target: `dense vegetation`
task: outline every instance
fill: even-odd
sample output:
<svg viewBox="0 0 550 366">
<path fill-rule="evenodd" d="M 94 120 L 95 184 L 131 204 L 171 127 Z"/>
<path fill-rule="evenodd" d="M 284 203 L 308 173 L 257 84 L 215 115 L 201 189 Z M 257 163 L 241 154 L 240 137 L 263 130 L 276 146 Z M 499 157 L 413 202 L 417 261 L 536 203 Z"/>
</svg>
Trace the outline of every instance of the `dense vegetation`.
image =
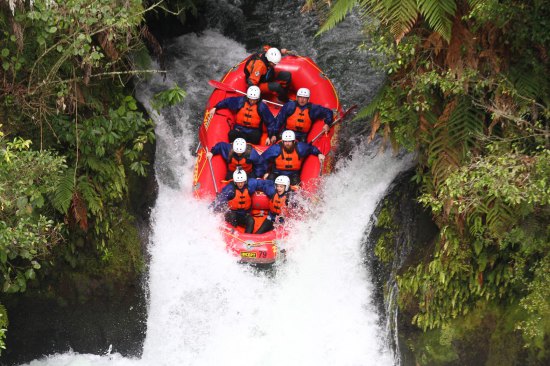
<svg viewBox="0 0 550 366">
<path fill-rule="evenodd" d="M 144 176 L 148 170 L 147 146 L 154 141 L 153 123 L 138 105 L 132 94 L 132 77 L 158 71 L 147 69 L 148 55 L 145 42 L 158 50 L 158 44 L 144 24 L 144 14 L 159 5 L 135 0 L 118 1 L 104 0 L 31 1 L 1 0 L 0 6 L 0 287 L 5 294 L 23 292 L 37 281 L 56 275 L 62 266 L 69 266 L 92 275 L 114 279 L 138 273 L 143 269 L 139 239 L 128 206 L 129 184 L 132 177 Z M 186 94 L 177 87 L 159 95 L 156 103 L 159 108 L 180 101 Z M 8 318 L 4 307 L 0 304 L 0 351 L 3 347 Z M 177 1 L 180 10 L 194 5 L 191 1 Z"/>
<path fill-rule="evenodd" d="M 483 318 L 491 314 L 501 329 L 486 337 L 515 339 L 521 346 L 515 355 L 534 363 L 550 359 L 550 209 L 550 130 L 550 57 L 550 9 L 544 0 L 341 0 L 333 2 L 308 0 L 305 9 L 315 9 L 324 15 L 323 32 L 333 27 L 354 8 L 363 18 L 368 41 L 364 46 L 385 55 L 377 62 L 387 74 L 387 82 L 373 102 L 361 111 L 356 119 L 368 119 L 372 127 L 371 139 L 378 133 L 395 148 L 402 147 L 417 152 L 419 162 L 415 178 L 423 190 L 418 200 L 430 209 L 440 230 L 437 243 L 427 250 L 423 259 L 403 270 L 398 279 L 401 310 L 411 316 L 411 321 L 431 336 L 416 344 L 417 363 L 429 364 L 452 361 L 455 356 L 450 351 L 453 340 L 479 329 Z M 379 246 L 378 253 L 389 253 Z"/>
</svg>

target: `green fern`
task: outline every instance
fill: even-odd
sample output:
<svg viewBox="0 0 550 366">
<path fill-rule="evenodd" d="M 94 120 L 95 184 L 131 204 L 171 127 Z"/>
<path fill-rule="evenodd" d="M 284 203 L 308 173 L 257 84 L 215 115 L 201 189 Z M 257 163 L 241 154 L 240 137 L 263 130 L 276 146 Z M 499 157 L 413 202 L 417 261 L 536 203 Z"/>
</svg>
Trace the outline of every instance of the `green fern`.
<svg viewBox="0 0 550 366">
<path fill-rule="evenodd" d="M 453 21 L 457 8 L 455 0 L 418 0 L 418 9 L 433 30 L 439 34 L 448 42 L 450 41 Z"/>
<path fill-rule="evenodd" d="M 471 9 L 473 9 L 483 2 L 485 0 L 468 0 L 468 3 Z"/>
<path fill-rule="evenodd" d="M 389 26 L 391 33 L 397 43 L 412 29 L 420 14 L 425 18 L 430 27 L 447 41 L 451 38 L 453 19 L 456 13 L 457 5 L 455 0 L 384 0 L 380 1 L 372 0 L 339 0 L 330 8 L 329 15 L 319 30 L 317 34 L 318 35 L 333 28 L 346 17 L 349 12 L 358 4 L 361 10 L 360 14 L 365 22 L 373 18 L 377 19 Z"/>
<path fill-rule="evenodd" d="M 486 223 L 487 227 L 490 231 L 493 236 L 498 237 L 504 232 L 506 232 L 510 225 L 514 222 L 516 218 L 513 209 L 509 206 L 503 203 L 502 200 L 494 197 L 489 197 L 486 206 L 485 204 L 486 212 Z"/>
<path fill-rule="evenodd" d="M 494 196 L 489 196 L 486 199 L 471 207 L 466 214 L 469 226 L 475 227 L 475 221 L 483 219 L 483 225 L 488 231 L 491 237 L 499 237 L 504 233 L 506 233 L 510 226 L 517 218 L 515 213 L 512 207 L 504 203 L 501 199 Z"/>
<path fill-rule="evenodd" d="M 528 98 L 535 99 L 549 95 L 548 94 L 548 89 L 549 79 L 542 73 L 536 73 L 531 70 L 526 70 L 517 68 L 513 68 L 510 72 L 511 81 L 519 95 Z"/>
<path fill-rule="evenodd" d="M 50 199 L 54 208 L 63 214 L 67 214 L 69 208 L 71 203 L 74 191 L 75 186 L 74 175 L 74 170 L 68 169 L 65 173 L 61 178 L 58 185 L 53 193 L 50 197 Z"/>
<path fill-rule="evenodd" d="M 317 33 L 317 36 L 324 32 L 334 28 L 337 24 L 341 22 L 353 8 L 358 2 L 358 0 L 339 0 L 331 7 L 330 12 L 328 17 Z"/>
<path fill-rule="evenodd" d="M 94 171 L 100 173 L 106 171 L 106 167 L 107 165 L 104 160 L 100 159 L 94 156 L 87 156 L 84 160 L 83 158 L 84 165 L 88 167 Z"/>
<path fill-rule="evenodd" d="M 365 119 L 370 119 L 378 110 L 382 101 L 384 101 L 388 87 L 384 86 L 378 93 L 370 103 L 366 106 L 361 109 L 355 116 L 352 121 L 357 121 Z"/>
<path fill-rule="evenodd" d="M 94 187 L 88 180 L 87 176 L 81 176 L 78 182 L 78 190 L 82 193 L 82 197 L 85 199 L 87 207 L 93 214 L 100 217 L 103 210 L 103 203 L 100 197 L 96 191 Z"/>
<path fill-rule="evenodd" d="M 402 38 L 411 30 L 418 17 L 418 6 L 416 0 L 404 0 L 400 1 L 395 1 L 388 10 L 388 14 L 387 17 L 390 24 L 390 30 L 395 40 L 399 43 Z"/>
<path fill-rule="evenodd" d="M 483 116 L 481 112 L 473 107 L 469 101 L 465 98 L 462 98 L 457 104 L 455 108 L 452 112 L 447 122 L 448 129 L 451 145 L 457 147 L 462 145 L 467 149 L 473 145 L 476 138 L 483 133 Z"/>
</svg>

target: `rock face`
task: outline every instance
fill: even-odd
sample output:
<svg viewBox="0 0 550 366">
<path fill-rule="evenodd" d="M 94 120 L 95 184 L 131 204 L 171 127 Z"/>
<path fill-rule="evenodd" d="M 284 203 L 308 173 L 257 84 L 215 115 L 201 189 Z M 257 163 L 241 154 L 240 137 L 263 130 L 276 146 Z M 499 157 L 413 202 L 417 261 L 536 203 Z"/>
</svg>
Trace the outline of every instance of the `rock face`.
<svg viewBox="0 0 550 366">
<path fill-rule="evenodd" d="M 12 365 L 27 362 L 54 353 L 62 353 L 72 350 L 79 353 L 106 354 L 110 350 L 126 356 L 137 356 L 141 355 L 146 328 L 146 307 L 145 294 L 140 283 L 126 285 L 128 287 L 115 289 L 96 296 L 83 303 L 61 303 L 53 299 L 27 296 L 21 296 L 8 299 L 5 304 L 8 309 L 10 323 L 7 340 L 7 347 L 0 360 L 1 365 Z"/>
<path fill-rule="evenodd" d="M 409 315 L 397 313 L 395 276 L 424 255 L 431 246 L 438 232 L 438 228 L 432 221 L 431 214 L 416 201 L 418 194 L 418 186 L 411 181 L 415 171 L 408 171 L 399 175 L 391 186 L 386 196 L 379 204 L 372 219 L 365 237 L 364 243 L 365 257 L 368 263 L 375 286 L 374 300 L 379 308 L 382 323 L 388 328 L 388 341 L 400 355 L 402 365 L 415 365 L 414 357 L 403 342 L 403 335 L 417 331 L 410 323 Z"/>
</svg>

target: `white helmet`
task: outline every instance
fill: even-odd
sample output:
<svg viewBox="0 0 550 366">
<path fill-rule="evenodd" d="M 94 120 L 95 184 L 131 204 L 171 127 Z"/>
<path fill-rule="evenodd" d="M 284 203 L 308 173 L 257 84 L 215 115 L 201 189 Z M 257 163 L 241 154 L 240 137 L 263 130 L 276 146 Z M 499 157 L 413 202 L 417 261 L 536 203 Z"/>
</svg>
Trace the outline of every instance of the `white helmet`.
<svg viewBox="0 0 550 366">
<path fill-rule="evenodd" d="M 246 182 L 247 180 L 247 175 L 245 171 L 240 169 L 237 169 L 233 174 L 233 181 L 236 183 L 242 182 Z"/>
<path fill-rule="evenodd" d="M 259 99 L 261 94 L 260 88 L 257 86 L 250 86 L 247 90 L 247 95 L 246 93 L 247 98 L 254 100 Z"/>
<path fill-rule="evenodd" d="M 309 98 L 310 96 L 310 90 L 307 88 L 299 88 L 296 95 L 299 97 L 304 97 Z"/>
<path fill-rule="evenodd" d="M 294 141 L 295 139 L 295 135 L 294 131 L 290 130 L 287 130 L 282 133 L 282 140 L 285 141 Z"/>
<path fill-rule="evenodd" d="M 266 51 L 265 55 L 268 61 L 274 63 L 274 64 L 278 64 L 281 60 L 281 52 L 276 48 L 271 48 Z"/>
<path fill-rule="evenodd" d="M 285 185 L 285 191 L 288 191 L 290 184 L 290 180 L 288 176 L 283 175 L 279 175 L 275 180 L 275 184 L 278 185 Z"/>
<path fill-rule="evenodd" d="M 233 151 L 238 154 L 241 154 L 245 152 L 247 145 L 245 139 L 241 138 L 236 138 L 238 139 L 235 139 L 232 146 L 233 146 Z"/>
</svg>

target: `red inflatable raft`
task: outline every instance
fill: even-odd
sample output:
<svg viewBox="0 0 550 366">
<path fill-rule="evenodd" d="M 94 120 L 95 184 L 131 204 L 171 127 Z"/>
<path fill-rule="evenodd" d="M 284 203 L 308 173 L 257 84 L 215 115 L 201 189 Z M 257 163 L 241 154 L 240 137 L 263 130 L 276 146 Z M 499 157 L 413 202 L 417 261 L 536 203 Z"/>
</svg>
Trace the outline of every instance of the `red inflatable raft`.
<svg viewBox="0 0 550 366">
<path fill-rule="evenodd" d="M 224 180 L 227 170 L 226 164 L 221 156 L 217 155 L 213 157 L 210 165 L 206 156 L 206 151 L 220 141 L 228 142 L 228 134 L 235 117 L 230 110 L 217 110 L 212 117 L 208 112 L 222 99 L 246 94 L 247 86 L 243 72 L 246 59 L 229 70 L 219 82 L 210 81 L 215 88 L 206 105 L 204 119 L 199 131 L 200 147 L 195 165 L 193 186 L 195 196 L 200 199 L 214 200 L 215 196 L 228 183 Z M 310 102 L 321 105 L 336 112 L 335 119 L 343 116 L 339 100 L 335 88 L 328 78 L 310 58 L 299 56 L 286 56 L 276 65 L 275 72 L 287 71 L 292 74 L 289 98 L 294 99 L 296 90 L 304 86 L 311 90 Z M 224 224 L 221 229 L 228 250 L 243 262 L 254 263 L 272 263 L 282 256 L 278 251 L 278 245 L 284 240 L 288 233 L 283 225 L 276 226 L 274 230 L 263 234 L 245 234 L 243 228 Z M 315 156 L 307 157 L 302 166 L 300 189 L 306 194 L 312 194 L 316 192 L 320 176 L 331 171 L 332 161 L 330 152 L 336 139 L 337 128 L 332 128 L 327 136 L 321 133 L 324 122 L 320 120 L 314 122 L 307 139 L 308 143 L 317 137 L 313 143 L 326 157 L 322 167 Z M 269 206 L 267 196 L 258 191 L 253 198 L 252 210 L 267 210 Z M 275 96 L 263 95 L 262 97 L 275 117 L 282 106 L 275 102 Z M 260 155 L 268 146 L 254 145 Z M 267 135 L 265 131 L 261 141 L 265 141 Z"/>
</svg>

